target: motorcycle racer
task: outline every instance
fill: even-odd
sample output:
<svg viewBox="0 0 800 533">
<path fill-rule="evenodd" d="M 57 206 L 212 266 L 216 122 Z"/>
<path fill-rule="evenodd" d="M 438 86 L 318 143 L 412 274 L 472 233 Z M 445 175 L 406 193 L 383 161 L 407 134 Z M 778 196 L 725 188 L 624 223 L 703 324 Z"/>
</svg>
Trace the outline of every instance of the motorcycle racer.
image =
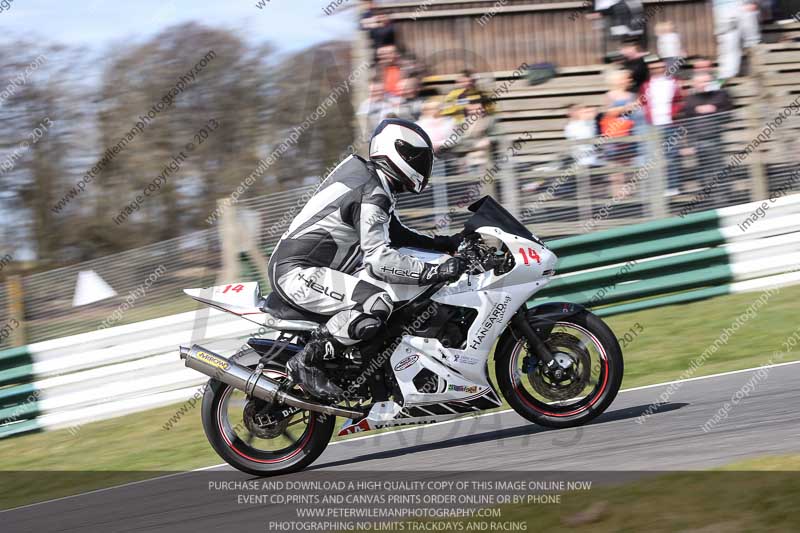
<svg viewBox="0 0 800 533">
<path fill-rule="evenodd" d="M 426 263 L 415 257 L 401 253 L 397 248 L 405 246 L 453 253 L 461 241 L 461 235 L 428 237 L 405 227 L 396 217 L 396 195 L 401 192 L 421 193 L 429 181 L 433 163 L 433 150 L 430 138 L 422 128 L 412 122 L 400 119 L 386 119 L 379 124 L 371 137 L 368 160 L 352 155 L 343 160 L 326 178 L 283 235 L 269 260 L 269 278 L 275 292 L 285 303 L 301 312 L 310 313 L 326 323 L 313 332 L 306 346 L 286 364 L 290 377 L 311 395 L 322 398 L 335 398 L 344 392 L 331 382 L 317 363 L 333 356 L 338 348 L 373 338 L 393 311 L 393 301 L 384 289 L 353 276 L 360 268 L 367 268 L 373 277 L 390 283 L 426 285 L 458 279 L 466 268 L 464 261 L 453 256 L 441 264 Z"/>
</svg>

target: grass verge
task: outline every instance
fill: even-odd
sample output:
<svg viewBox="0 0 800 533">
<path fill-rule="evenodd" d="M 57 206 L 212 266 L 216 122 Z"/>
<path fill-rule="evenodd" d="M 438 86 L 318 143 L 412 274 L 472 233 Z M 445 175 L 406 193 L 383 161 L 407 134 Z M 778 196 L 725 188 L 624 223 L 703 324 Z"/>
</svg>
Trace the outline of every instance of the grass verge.
<svg viewBox="0 0 800 533">
<path fill-rule="evenodd" d="M 193 469 L 221 462 L 206 441 L 200 422 L 199 409 L 192 409 L 167 431 L 163 427 L 181 406 L 170 406 L 84 425 L 75 433 L 65 430 L 27 435 L 0 441 L 0 471 L 58 470 L 130 472 L 176 471 Z M 627 388 L 678 379 L 692 361 L 718 339 L 724 328 L 729 328 L 762 293 L 750 293 L 721 297 L 688 305 L 658 308 L 609 318 L 608 323 L 620 338 L 631 331 L 630 340 L 623 349 L 626 367 L 623 388 Z M 788 287 L 770 297 L 766 305 L 745 321 L 718 351 L 692 373 L 693 377 L 757 366 L 765 364 L 797 328 L 796 313 L 800 287 Z M 783 361 L 797 360 L 800 350 L 785 355 Z"/>
<path fill-rule="evenodd" d="M 558 502 L 499 506 L 500 517 L 442 521 L 440 531 L 481 531 L 504 530 L 501 524 L 511 524 L 519 530 L 534 531 L 564 531 L 601 533 L 646 531 L 650 533 L 679 531 L 689 533 L 780 532 L 800 530 L 800 516 L 795 509 L 800 493 L 800 455 L 755 458 L 714 470 L 677 473 L 645 477 L 638 481 L 618 485 L 594 486 L 589 491 L 567 492 L 560 495 Z M 414 524 L 406 523 L 383 531 L 415 531 Z"/>
</svg>

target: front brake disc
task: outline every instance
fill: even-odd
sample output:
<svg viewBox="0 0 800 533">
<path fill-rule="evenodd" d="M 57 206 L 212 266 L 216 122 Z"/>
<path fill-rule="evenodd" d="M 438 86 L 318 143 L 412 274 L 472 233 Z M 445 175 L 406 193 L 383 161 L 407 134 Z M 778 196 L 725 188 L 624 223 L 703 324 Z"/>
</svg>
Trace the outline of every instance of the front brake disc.
<svg viewBox="0 0 800 533">
<path fill-rule="evenodd" d="M 538 393 L 546 399 L 553 401 L 564 401 L 575 397 L 583 391 L 591 377 L 591 356 L 583 343 L 575 337 L 566 333 L 557 332 L 551 335 L 546 343 L 566 375 L 565 379 L 557 380 L 545 373 L 544 365 L 537 365 L 529 371 L 528 375 L 531 386 Z M 563 362 L 567 360 L 572 362 L 569 366 L 565 368 Z"/>
</svg>

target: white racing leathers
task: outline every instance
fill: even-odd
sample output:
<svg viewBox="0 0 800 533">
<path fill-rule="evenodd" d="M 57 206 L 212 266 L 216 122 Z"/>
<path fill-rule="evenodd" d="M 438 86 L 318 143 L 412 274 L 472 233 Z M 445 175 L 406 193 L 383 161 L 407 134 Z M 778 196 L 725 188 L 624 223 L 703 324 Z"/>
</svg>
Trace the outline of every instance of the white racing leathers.
<svg viewBox="0 0 800 533">
<path fill-rule="evenodd" d="M 417 284 L 426 264 L 417 258 L 400 253 L 396 248 L 406 246 L 446 252 L 451 251 L 451 239 L 447 237 L 428 237 L 401 225 L 394 212 L 395 197 L 387 181 L 372 164 L 356 156 L 349 156 L 335 168 L 293 221 L 273 252 L 269 264 L 269 277 L 273 288 L 284 301 L 299 311 L 325 318 L 328 331 L 342 344 L 353 344 L 368 337 L 392 313 L 393 303 L 386 291 L 351 275 L 361 268 L 368 268 L 373 277 L 395 284 Z"/>
</svg>

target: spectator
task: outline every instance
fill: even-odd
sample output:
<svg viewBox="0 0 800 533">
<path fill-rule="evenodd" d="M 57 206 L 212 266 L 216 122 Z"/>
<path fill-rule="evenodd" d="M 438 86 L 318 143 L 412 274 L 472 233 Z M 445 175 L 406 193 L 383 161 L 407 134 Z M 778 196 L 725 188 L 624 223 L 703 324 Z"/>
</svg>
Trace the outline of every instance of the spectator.
<svg viewBox="0 0 800 533">
<path fill-rule="evenodd" d="M 392 45 L 386 45 L 378 49 L 377 54 L 378 58 L 377 69 L 379 75 L 383 83 L 383 91 L 394 96 L 399 96 L 400 92 L 400 82 L 403 78 L 403 72 L 400 66 L 400 58 L 396 46 Z"/>
<path fill-rule="evenodd" d="M 603 54 L 605 58 L 609 58 L 609 51 L 618 47 L 619 43 L 627 41 L 636 42 L 644 49 L 647 45 L 646 19 L 641 1 L 637 0 L 594 0 L 593 5 L 593 13 L 591 18 L 602 20 Z"/>
<path fill-rule="evenodd" d="M 759 4 L 761 17 L 761 22 L 764 24 L 773 24 L 780 16 L 780 8 L 781 0 L 759 0 Z"/>
<path fill-rule="evenodd" d="M 564 132 L 566 139 L 573 141 L 593 139 L 597 136 L 597 115 L 595 107 L 579 104 L 573 104 L 569 109 L 568 113 L 569 119 L 565 127 Z M 572 159 L 579 165 L 586 167 L 599 165 L 595 146 L 591 144 L 576 144 L 571 147 L 571 151 Z"/>
<path fill-rule="evenodd" d="M 748 0 L 744 2 L 739 19 L 740 32 L 742 36 L 743 46 L 748 50 L 753 47 L 761 41 L 760 18 L 760 5 L 758 0 Z"/>
<path fill-rule="evenodd" d="M 685 54 L 682 47 L 680 35 L 675 30 L 673 23 L 669 21 L 660 22 L 655 25 L 655 32 L 657 36 L 657 48 L 658 54 L 665 62 L 667 71 L 673 75 L 677 72 L 681 61 Z"/>
<path fill-rule="evenodd" d="M 627 70 L 617 70 L 611 72 L 609 76 L 610 89 L 606 96 L 606 107 L 600 122 L 601 133 L 608 139 L 624 138 L 630 135 L 634 126 L 634 121 L 631 115 L 637 104 L 637 96 L 629 89 L 631 85 L 631 73 Z M 636 152 L 635 145 L 629 142 L 610 142 L 605 144 L 606 157 L 609 161 L 622 165 L 627 165 Z M 623 189 L 625 174 L 619 172 L 610 176 L 611 194 L 615 195 Z"/>
<path fill-rule="evenodd" d="M 728 79 L 736 76 L 739 72 L 742 52 L 741 45 L 741 38 L 738 32 L 738 0 L 730 0 L 724 1 L 714 0 L 714 13 L 715 31 L 717 38 L 718 65 L 719 65 L 721 78 Z"/>
<path fill-rule="evenodd" d="M 419 89 L 419 80 L 415 77 L 405 77 L 400 84 L 400 94 L 397 108 L 395 112 L 398 117 L 408 120 L 416 122 L 420 117 L 422 109 L 422 100 L 418 97 Z"/>
<path fill-rule="evenodd" d="M 417 123 L 420 126 L 426 131 L 431 139 L 434 149 L 435 155 L 440 156 L 446 141 L 454 131 L 455 124 L 452 118 L 442 114 L 442 105 L 440 101 L 433 99 L 422 104 L 421 111 L 421 115 Z"/>
<path fill-rule="evenodd" d="M 426 131 L 431 139 L 436 158 L 434 162 L 434 174 L 444 175 L 445 160 L 453 158 L 449 148 L 453 147 L 448 144 L 448 140 L 453 133 L 456 125 L 452 117 L 442 115 L 442 103 L 436 99 L 430 99 L 422 105 L 421 115 L 417 123 L 421 127 Z"/>
<path fill-rule="evenodd" d="M 608 8 L 620 0 L 593 0 L 591 12 L 586 15 L 587 19 L 595 21 L 593 25 L 595 30 L 601 34 L 602 46 L 602 54 L 604 62 L 608 63 L 612 62 L 613 58 L 610 50 L 616 48 L 611 42 L 610 33 L 606 16 Z"/>
<path fill-rule="evenodd" d="M 477 100 L 467 104 L 466 112 L 467 116 L 471 117 L 469 126 L 463 135 L 458 146 L 460 152 L 465 154 L 464 162 L 468 172 L 476 172 L 482 169 L 488 168 L 491 154 L 491 141 L 489 136 L 494 121 L 485 108 L 481 100 Z"/>
<path fill-rule="evenodd" d="M 743 48 L 749 49 L 760 41 L 759 14 L 759 6 L 757 0 L 714 0 L 715 31 L 717 35 L 719 75 L 721 79 L 726 80 L 739 75 L 741 68 Z"/>
<path fill-rule="evenodd" d="M 647 54 L 641 50 L 638 41 L 633 40 L 629 40 L 621 46 L 620 52 L 623 58 L 622 62 L 622 66 L 630 72 L 630 85 L 629 90 L 636 94 L 640 93 L 642 85 L 649 80 L 650 73 L 644 58 Z"/>
<path fill-rule="evenodd" d="M 364 6 L 360 23 L 361 29 L 367 32 L 371 41 L 372 49 L 376 51 L 383 46 L 396 45 L 395 25 L 387 15 L 380 14 L 376 14 L 374 10 L 374 3 L 369 0 L 363 2 Z"/>
<path fill-rule="evenodd" d="M 456 162 L 453 157 L 449 139 L 454 132 L 455 122 L 451 117 L 443 116 L 441 112 L 443 104 L 437 99 L 432 99 L 425 102 L 422 106 L 422 112 L 417 124 L 424 129 L 431 139 L 435 157 L 432 172 L 432 176 L 439 177 L 454 173 Z M 434 207 L 437 216 L 434 224 L 442 231 L 448 227 L 449 218 L 445 216 L 451 204 L 448 194 L 448 185 L 446 180 L 438 179 L 432 182 Z"/>
<path fill-rule="evenodd" d="M 718 90 L 721 86 L 716 79 L 716 77 L 712 62 L 707 58 L 701 57 L 696 59 L 693 65 L 693 74 L 706 73 L 713 79 L 707 86 L 712 90 Z"/>
<path fill-rule="evenodd" d="M 601 133 L 610 137 L 623 137 L 628 135 L 634 126 L 630 113 L 636 108 L 636 94 L 629 89 L 631 82 L 630 72 L 626 70 L 615 70 L 610 73 L 608 80 L 610 88 L 606 95 L 606 106 L 600 122 Z"/>
<path fill-rule="evenodd" d="M 374 22 L 374 18 L 376 14 L 374 11 L 374 2 L 371 0 L 362 0 L 361 5 L 360 25 L 363 30 L 368 30 L 370 25 Z"/>
<path fill-rule="evenodd" d="M 466 109 L 469 103 L 481 102 L 487 113 L 493 113 L 494 109 L 493 105 L 477 87 L 475 79 L 471 71 L 463 70 L 457 82 L 457 86 L 445 96 L 443 114 L 451 116 L 458 122 L 462 122 L 467 115 Z"/>
<path fill-rule="evenodd" d="M 370 37 L 376 49 L 382 46 L 396 45 L 396 37 L 394 24 L 388 15 L 383 14 L 377 16 L 375 19 L 375 27 L 370 32 Z"/>
<path fill-rule="evenodd" d="M 678 116 L 680 110 L 682 95 L 680 84 L 675 77 L 667 75 L 664 61 L 659 59 L 651 62 L 649 66 L 650 74 L 649 80 L 645 82 L 641 88 L 642 100 L 646 119 L 649 124 L 657 126 L 664 126 L 671 125 Z"/>
<path fill-rule="evenodd" d="M 643 107 L 648 124 L 655 126 L 657 133 L 656 138 L 661 146 L 671 136 L 674 130 L 672 125 L 681 112 L 682 98 L 682 90 L 679 82 L 675 77 L 667 75 L 664 61 L 659 59 L 650 63 L 650 79 L 643 85 L 641 90 Z M 672 149 L 666 152 L 668 178 L 666 194 L 672 196 L 679 192 L 679 181 L 680 162 L 678 150 Z M 654 146 L 650 153 L 656 153 L 658 147 Z"/>
<path fill-rule="evenodd" d="M 682 117 L 689 118 L 708 117 L 734 109 L 733 105 L 727 92 L 723 89 L 716 88 L 713 83 L 714 81 L 710 73 L 702 71 L 694 74 L 692 81 L 692 86 L 693 90 L 691 95 L 687 97 L 683 108 Z"/>
<path fill-rule="evenodd" d="M 357 114 L 364 122 L 364 131 L 370 134 L 384 118 L 391 113 L 394 113 L 396 107 L 399 103 L 395 97 L 388 96 L 384 93 L 382 81 L 374 80 L 369 84 L 369 96 L 359 107 Z"/>
<path fill-rule="evenodd" d="M 698 72 L 692 77 L 693 93 L 687 97 L 683 110 L 683 116 L 688 119 L 686 125 L 689 141 L 689 147 L 681 151 L 685 155 L 695 154 L 696 158 L 694 177 L 697 182 L 701 183 L 705 180 L 704 176 L 713 176 L 715 172 L 723 167 L 723 154 L 721 149 L 723 126 L 733 108 L 730 97 L 724 89 L 718 89 L 713 84 L 715 79 L 707 72 Z"/>
</svg>

